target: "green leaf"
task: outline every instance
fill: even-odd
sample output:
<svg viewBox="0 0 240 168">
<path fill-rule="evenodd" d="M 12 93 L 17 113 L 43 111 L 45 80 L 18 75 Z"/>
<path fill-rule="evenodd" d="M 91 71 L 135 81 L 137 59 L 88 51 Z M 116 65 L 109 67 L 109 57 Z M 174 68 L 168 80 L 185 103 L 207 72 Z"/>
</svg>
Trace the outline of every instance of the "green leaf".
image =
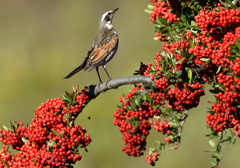
<svg viewBox="0 0 240 168">
<path fill-rule="evenodd" d="M 179 124 L 179 120 L 177 116 L 174 117 L 175 119 L 176 124 L 180 125 Z"/>
<path fill-rule="evenodd" d="M 146 9 L 144 9 L 144 12 L 150 14 L 152 13 L 152 10 Z"/>
<path fill-rule="evenodd" d="M 225 90 L 224 86 L 222 84 L 218 83 L 217 82 L 214 86 L 214 87 L 219 89 L 224 92 Z"/>
<path fill-rule="evenodd" d="M 131 107 L 128 105 L 126 106 L 127 110 L 131 110 Z"/>
<path fill-rule="evenodd" d="M 193 46 L 194 43 L 193 40 L 190 40 L 190 48 L 194 48 L 194 44 Z"/>
<path fill-rule="evenodd" d="M 173 122 L 168 122 L 169 125 L 175 128 L 179 125 L 178 124 Z"/>
<path fill-rule="evenodd" d="M 154 106 L 153 105 L 153 109 L 156 109 L 160 107 L 160 105 L 158 104 Z"/>
<path fill-rule="evenodd" d="M 147 93 L 145 94 L 146 98 L 146 99 L 149 103 L 150 104 L 151 104 L 151 100 L 152 101 L 150 97 L 149 93 Z"/>
<path fill-rule="evenodd" d="M 183 23 L 187 23 L 187 21 L 186 16 L 182 14 L 181 17 L 181 21 L 182 19 Z"/>
<path fill-rule="evenodd" d="M 188 80 L 189 84 L 192 82 L 192 71 L 193 70 L 189 69 L 187 70 L 188 74 L 189 82 Z"/>
<path fill-rule="evenodd" d="M 5 130 L 9 130 L 7 126 L 3 125 L 3 129 Z"/>
<path fill-rule="evenodd" d="M 191 23 L 191 27 L 194 26 L 198 27 L 195 21 L 192 20 Z"/>
<path fill-rule="evenodd" d="M 146 73 L 151 74 L 157 74 L 158 71 L 156 70 L 151 70 L 153 71 L 149 71 Z"/>
<path fill-rule="evenodd" d="M 240 76 L 239 76 L 235 74 L 233 74 L 233 76 L 239 79 L 240 79 Z"/>
<path fill-rule="evenodd" d="M 169 26 L 170 25 L 168 21 L 167 23 L 167 21 L 165 18 L 159 17 L 158 17 L 158 19 L 161 23 Z"/>
<path fill-rule="evenodd" d="M 73 97 L 73 101 L 77 102 L 76 101 L 76 99 L 77 93 L 75 93 Z"/>
<path fill-rule="evenodd" d="M 60 134 L 56 131 L 57 130 L 52 129 L 52 132 L 57 135 L 60 136 L 62 135 Z"/>
<path fill-rule="evenodd" d="M 240 42 L 237 38 L 235 39 L 237 48 L 240 50 Z"/>
<path fill-rule="evenodd" d="M 68 97 L 71 99 L 72 97 L 66 90 L 65 93 L 67 96 Z"/>
<path fill-rule="evenodd" d="M 62 95 L 60 96 L 63 100 L 67 100 L 69 99 L 65 96 L 67 95 Z"/>
<path fill-rule="evenodd" d="M 36 160 L 32 159 L 32 160 L 36 165 L 38 162 Z"/>
<path fill-rule="evenodd" d="M 215 89 L 210 89 L 209 91 L 214 94 L 217 94 L 219 92 Z"/>
<path fill-rule="evenodd" d="M 217 166 L 217 163 L 213 161 L 210 162 L 210 163 L 213 167 Z"/>
<path fill-rule="evenodd" d="M 234 54 L 236 54 L 238 50 L 236 49 L 230 49 L 229 51 Z"/>
<path fill-rule="evenodd" d="M 135 103 L 138 107 L 142 106 L 140 104 L 140 101 L 137 99 L 135 99 Z"/>
<path fill-rule="evenodd" d="M 212 156 L 212 158 L 220 159 L 220 157 L 218 153 L 214 153 Z"/>
<path fill-rule="evenodd" d="M 215 148 L 216 147 L 216 143 L 212 140 L 210 138 L 209 143 L 212 148 Z"/>
<path fill-rule="evenodd" d="M 210 58 L 200 58 L 198 59 L 204 62 L 206 62 L 212 59 Z"/>
<path fill-rule="evenodd" d="M 1 161 L 5 166 L 9 168 L 9 166 L 2 158 Z"/>
<path fill-rule="evenodd" d="M 234 8 L 234 5 L 233 5 L 231 0 L 227 0 L 228 4 L 232 7 L 230 8 Z"/>
<path fill-rule="evenodd" d="M 221 68 L 221 66 L 219 66 L 216 73 L 217 74 L 220 72 Z"/>
<path fill-rule="evenodd" d="M 180 0 L 182 9 L 180 10 L 183 10 L 185 8 L 186 4 L 188 1 L 183 2 L 185 1 L 181 1 Z"/>
<path fill-rule="evenodd" d="M 11 130 L 12 131 L 16 130 L 14 129 L 14 125 L 10 120 Z"/>
<path fill-rule="evenodd" d="M 154 6 L 149 4 L 148 4 L 147 8 L 150 9 L 154 9 Z"/>
<path fill-rule="evenodd" d="M 174 140 L 174 137 L 171 135 L 166 136 L 172 141 Z"/>
<path fill-rule="evenodd" d="M 51 139 L 51 143 L 50 141 L 47 141 L 47 146 L 48 144 L 51 148 L 57 143 L 55 141 Z"/>
<path fill-rule="evenodd" d="M 175 63 L 175 64 L 179 64 L 180 63 L 186 59 L 184 56 L 183 58 L 182 58 Z"/>
<path fill-rule="evenodd" d="M 22 137 L 22 142 L 25 143 L 27 142 L 27 139 L 24 137 Z"/>
<path fill-rule="evenodd" d="M 236 45 L 232 44 L 231 44 L 228 46 L 232 48 L 230 49 L 236 49 L 238 47 Z"/>
</svg>

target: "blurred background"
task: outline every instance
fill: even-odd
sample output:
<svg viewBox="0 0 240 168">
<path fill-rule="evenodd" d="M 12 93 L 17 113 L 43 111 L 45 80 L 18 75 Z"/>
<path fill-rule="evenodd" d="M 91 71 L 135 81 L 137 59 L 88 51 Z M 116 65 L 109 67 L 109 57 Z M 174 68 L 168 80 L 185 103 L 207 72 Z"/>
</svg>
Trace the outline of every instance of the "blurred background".
<svg viewBox="0 0 240 168">
<path fill-rule="evenodd" d="M 71 87 L 77 85 L 81 88 L 89 84 L 98 84 L 99 81 L 95 70 L 90 73 L 86 72 L 81 72 L 67 80 L 62 80 L 66 75 L 82 63 L 87 52 L 98 32 L 99 17 L 106 11 L 119 8 L 113 20 L 113 24 L 120 37 L 119 49 L 113 60 L 107 64 L 107 69 L 113 79 L 132 75 L 134 70 L 138 69 L 141 61 L 146 64 L 155 57 L 156 52 L 161 51 L 160 42 L 153 41 L 154 26 L 149 20 L 149 15 L 143 11 L 147 6 L 149 0 L 139 1 L 123 0 L 119 1 L 111 0 L 88 1 L 78 0 L 30 0 L 12 1 L 0 0 L 0 104 L 0 128 L 3 125 L 10 126 L 9 121 L 29 123 L 34 116 L 34 110 L 42 103 L 49 99 L 58 97 L 66 91 L 71 91 Z M 92 139 L 92 143 L 88 147 L 88 152 L 82 151 L 83 159 L 74 167 L 91 168 L 130 168 L 137 167 L 141 168 L 150 167 L 145 160 L 145 156 L 138 158 L 130 157 L 120 150 L 123 144 L 118 127 L 113 125 L 113 112 L 116 110 L 119 98 L 124 93 L 128 93 L 132 86 L 123 86 L 115 90 L 107 91 L 91 101 L 75 122 L 86 128 Z M 167 168 L 172 167 L 176 168 L 189 167 L 201 168 L 210 167 L 210 153 L 203 152 L 209 148 L 208 140 L 205 136 L 208 132 L 205 122 L 206 109 L 211 105 L 206 102 L 214 97 L 206 91 L 206 96 L 202 99 L 199 107 L 192 110 L 184 127 L 181 146 L 177 150 L 161 155 L 155 167 Z M 236 168 L 240 153 L 239 142 L 235 145 L 223 145 L 223 160 L 220 167 Z M 148 147 L 153 146 L 155 140 L 159 139 L 159 135 L 153 129 L 148 138 Z M 103 81 L 109 80 L 101 67 L 100 72 Z M 89 115 L 91 119 L 87 120 Z"/>
</svg>

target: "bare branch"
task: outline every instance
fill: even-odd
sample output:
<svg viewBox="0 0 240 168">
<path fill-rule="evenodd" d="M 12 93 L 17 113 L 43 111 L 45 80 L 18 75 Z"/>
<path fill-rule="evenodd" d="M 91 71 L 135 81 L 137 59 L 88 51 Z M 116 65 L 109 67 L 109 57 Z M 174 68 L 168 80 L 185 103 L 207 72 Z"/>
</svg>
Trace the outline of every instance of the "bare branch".
<svg viewBox="0 0 240 168">
<path fill-rule="evenodd" d="M 112 80 L 102 83 L 101 83 L 97 85 L 90 85 L 89 88 L 90 88 L 89 95 L 90 96 L 88 102 L 85 103 L 85 104 L 80 111 L 84 110 L 83 109 L 91 100 L 95 98 L 101 93 L 111 89 L 115 89 L 119 87 L 119 86 L 133 84 L 143 83 L 144 88 L 146 91 L 144 92 L 149 92 L 149 87 L 148 89 L 149 84 L 153 86 L 153 88 L 156 88 L 156 85 L 154 81 L 152 81 L 150 76 L 132 76 L 128 77 L 124 77 Z M 75 113 L 71 115 L 71 117 L 74 121 L 80 113 Z"/>
<path fill-rule="evenodd" d="M 112 80 L 102 83 L 101 83 L 97 85 L 91 85 L 90 88 L 92 92 L 90 92 L 90 98 L 94 98 L 98 96 L 101 93 L 111 89 L 115 89 L 119 87 L 119 86 L 131 84 L 144 83 L 144 84 L 148 83 L 152 85 L 153 87 L 157 87 L 156 86 L 155 82 L 150 79 L 152 77 L 148 76 L 132 76 L 128 77 L 124 77 Z"/>
</svg>

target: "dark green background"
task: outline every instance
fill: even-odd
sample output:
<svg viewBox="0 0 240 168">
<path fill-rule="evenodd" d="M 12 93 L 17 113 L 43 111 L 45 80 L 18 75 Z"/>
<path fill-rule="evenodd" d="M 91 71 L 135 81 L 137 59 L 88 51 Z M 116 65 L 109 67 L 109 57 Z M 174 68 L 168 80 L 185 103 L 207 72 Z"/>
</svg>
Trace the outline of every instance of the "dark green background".
<svg viewBox="0 0 240 168">
<path fill-rule="evenodd" d="M 10 126 L 9 121 L 13 121 L 29 123 L 34 116 L 34 110 L 43 102 L 50 98 L 59 97 L 66 90 L 70 91 L 72 85 L 75 86 L 79 84 L 81 88 L 88 84 L 98 84 L 97 72 L 93 71 L 91 73 L 81 72 L 68 80 L 63 80 L 64 75 L 65 76 L 82 62 L 98 31 L 98 25 L 100 16 L 106 11 L 120 7 L 119 11 L 115 15 L 113 22 L 115 28 L 119 35 L 120 39 L 119 49 L 115 57 L 107 66 L 108 71 L 113 79 L 132 75 L 134 71 L 139 68 L 140 61 L 147 63 L 154 58 L 156 52 L 161 50 L 159 42 L 153 41 L 154 26 L 149 20 L 149 15 L 143 12 L 149 1 L 135 1 L 123 0 L 119 1 L 109 0 L 96 1 L 68 0 L 0 0 L 0 53 L 1 57 L 0 64 L 0 125 Z M 123 143 L 118 127 L 113 125 L 113 113 L 116 109 L 116 105 L 122 93 L 127 93 L 131 88 L 131 86 L 124 86 L 114 90 L 108 91 L 102 94 L 90 103 L 79 117 L 76 122 L 85 128 L 91 136 L 92 142 L 88 148 L 88 154 L 83 149 L 82 153 L 83 157 L 76 167 L 89 168 L 138 168 L 152 167 L 144 161 L 145 156 L 139 158 L 129 157 L 121 150 Z M 208 140 L 204 135 L 208 133 L 205 122 L 206 108 L 211 105 L 206 103 L 208 99 L 214 99 L 208 93 L 201 101 L 201 105 L 189 112 L 189 117 L 184 127 L 182 139 L 182 143 L 178 150 L 168 152 L 160 157 L 155 167 L 168 168 L 177 168 L 190 167 L 201 168 L 210 167 L 209 163 L 211 159 L 210 154 L 203 151 L 209 148 Z M 239 142 L 235 146 L 223 146 L 223 161 L 220 167 L 236 168 L 239 161 Z M 153 145 L 155 140 L 159 139 L 159 135 L 153 129 L 148 139 L 148 146 Z M 104 81 L 108 79 L 102 68 L 100 68 L 100 72 Z M 87 120 L 89 115 L 92 120 Z"/>
</svg>

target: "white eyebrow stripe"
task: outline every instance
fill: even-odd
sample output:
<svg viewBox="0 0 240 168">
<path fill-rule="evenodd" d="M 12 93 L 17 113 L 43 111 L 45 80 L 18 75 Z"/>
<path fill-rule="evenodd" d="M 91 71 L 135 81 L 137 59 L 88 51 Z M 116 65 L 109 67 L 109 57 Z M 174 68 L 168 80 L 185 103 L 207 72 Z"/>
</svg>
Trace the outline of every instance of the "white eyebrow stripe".
<svg viewBox="0 0 240 168">
<path fill-rule="evenodd" d="M 109 12 L 107 12 L 103 14 L 101 20 L 102 22 L 106 16 L 108 13 Z"/>
</svg>

